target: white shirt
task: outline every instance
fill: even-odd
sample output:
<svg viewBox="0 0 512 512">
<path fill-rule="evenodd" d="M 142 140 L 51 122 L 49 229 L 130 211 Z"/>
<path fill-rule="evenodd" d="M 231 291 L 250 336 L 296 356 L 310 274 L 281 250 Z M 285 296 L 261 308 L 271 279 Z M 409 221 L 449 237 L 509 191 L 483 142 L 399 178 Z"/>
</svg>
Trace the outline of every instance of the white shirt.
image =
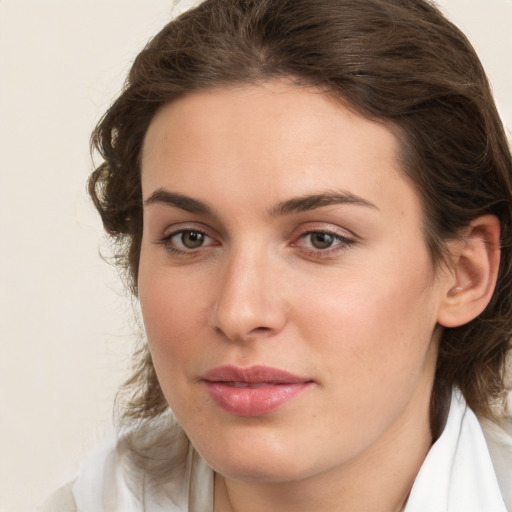
<svg viewBox="0 0 512 512">
<path fill-rule="evenodd" d="M 417 476 L 405 508 L 403 512 L 507 512 L 488 447 L 481 427 L 474 413 L 470 410 L 459 392 L 453 392 L 447 424 L 441 436 L 431 448 Z M 512 465 L 512 457 L 508 461 Z M 511 481 L 508 488 L 512 487 Z"/>
<path fill-rule="evenodd" d="M 488 437 L 487 441 L 477 418 L 467 405 L 459 392 L 454 392 L 445 429 L 428 454 L 418 474 L 403 512 L 512 512 L 512 438 L 499 426 L 490 422 L 481 422 Z M 147 473 L 132 463 L 126 450 L 119 450 L 119 442 L 105 446 L 88 461 L 73 486 L 73 493 L 78 512 L 213 512 L 213 472 L 192 447 L 181 430 L 174 429 L 163 460 L 161 449 L 155 449 L 155 456 L 161 459 L 157 462 L 164 470 L 159 477 L 149 477 Z M 495 451 L 494 464 L 489 451 Z M 508 501 L 508 511 L 504 499 Z"/>
</svg>

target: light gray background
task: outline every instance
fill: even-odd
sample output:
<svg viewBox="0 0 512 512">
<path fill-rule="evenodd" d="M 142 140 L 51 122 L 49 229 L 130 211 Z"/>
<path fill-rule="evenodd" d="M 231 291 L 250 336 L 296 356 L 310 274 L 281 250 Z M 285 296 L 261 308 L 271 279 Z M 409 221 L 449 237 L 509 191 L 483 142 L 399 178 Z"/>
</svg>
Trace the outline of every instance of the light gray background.
<svg viewBox="0 0 512 512">
<path fill-rule="evenodd" d="M 112 431 L 112 405 L 116 389 L 124 378 L 135 336 L 131 306 L 114 271 L 98 257 L 102 236 L 100 223 L 86 195 L 85 182 L 92 166 L 88 150 L 89 132 L 122 85 L 128 66 L 147 39 L 167 21 L 173 11 L 171 0 L 0 0 L 0 310 L 2 345 L 0 363 L 0 512 L 31 511 L 50 491 L 73 477 L 86 453 Z M 493 84 L 499 107 L 509 133 L 512 126 L 512 0 L 443 0 L 438 2 L 470 38 L 484 63 Z"/>
</svg>

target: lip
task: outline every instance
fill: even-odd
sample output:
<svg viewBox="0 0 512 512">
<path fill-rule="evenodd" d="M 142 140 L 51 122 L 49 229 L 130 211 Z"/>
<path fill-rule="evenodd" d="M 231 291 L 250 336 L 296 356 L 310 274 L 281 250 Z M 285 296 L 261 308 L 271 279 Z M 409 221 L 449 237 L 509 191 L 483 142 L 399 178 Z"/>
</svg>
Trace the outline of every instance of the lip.
<svg viewBox="0 0 512 512">
<path fill-rule="evenodd" d="M 225 411 L 238 416 L 254 417 L 267 414 L 279 408 L 299 395 L 312 385 L 313 381 L 309 378 L 295 375 L 280 369 L 264 366 L 255 366 L 243 368 L 228 365 L 215 368 L 207 372 L 202 379 L 213 401 Z"/>
</svg>

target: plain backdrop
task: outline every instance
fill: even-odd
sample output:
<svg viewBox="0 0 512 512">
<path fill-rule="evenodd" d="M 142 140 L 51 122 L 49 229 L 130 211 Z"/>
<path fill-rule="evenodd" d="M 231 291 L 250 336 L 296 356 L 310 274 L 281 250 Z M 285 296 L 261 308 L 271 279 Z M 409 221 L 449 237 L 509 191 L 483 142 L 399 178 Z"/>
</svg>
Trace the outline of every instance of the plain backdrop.
<svg viewBox="0 0 512 512">
<path fill-rule="evenodd" d="M 185 0 L 173 7 L 172 0 L 0 0 L 0 310 L 2 345 L 0 365 L 0 512 L 29 511 L 55 488 L 74 477 L 87 452 L 113 431 L 112 415 L 115 392 L 126 376 L 137 329 L 132 319 L 132 306 L 114 270 L 101 260 L 99 252 L 104 245 L 100 223 L 85 193 L 85 182 L 92 168 L 87 139 L 94 125 L 120 89 L 131 62 L 150 36 L 157 32 L 173 14 L 190 3 Z M 512 0 L 443 0 L 438 3 L 467 34 L 484 63 L 494 88 L 498 106 L 510 134 L 512 126 Z"/>
</svg>

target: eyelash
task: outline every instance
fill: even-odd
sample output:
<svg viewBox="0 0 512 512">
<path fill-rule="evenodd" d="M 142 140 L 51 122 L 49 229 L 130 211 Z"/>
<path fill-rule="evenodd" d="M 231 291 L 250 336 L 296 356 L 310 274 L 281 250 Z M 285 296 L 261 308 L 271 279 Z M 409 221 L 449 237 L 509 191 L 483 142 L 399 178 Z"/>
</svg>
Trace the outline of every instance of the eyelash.
<svg viewBox="0 0 512 512">
<path fill-rule="evenodd" d="M 172 243 L 172 239 L 180 235 L 182 238 L 184 234 L 189 233 L 189 234 L 194 233 L 213 240 L 213 238 L 207 234 L 204 230 L 198 229 L 188 228 L 190 229 L 183 229 L 177 230 L 161 238 L 158 243 L 164 246 L 170 253 L 175 255 L 182 256 L 190 255 L 196 252 L 197 249 L 201 249 L 205 247 L 203 244 L 195 249 L 191 248 L 183 248 L 185 249 L 178 248 Z"/>
<path fill-rule="evenodd" d="M 345 251 L 356 242 L 356 240 L 332 231 L 323 229 L 312 229 L 300 234 L 291 245 L 293 247 L 300 246 L 300 241 L 312 236 L 313 235 L 327 235 L 333 239 L 333 245 L 323 249 L 311 247 L 302 247 L 303 253 L 307 256 L 314 258 L 327 258 L 336 256 Z"/>
<path fill-rule="evenodd" d="M 312 229 L 302 233 L 294 239 L 296 240 L 290 244 L 293 247 L 301 247 L 300 241 L 305 239 L 314 235 L 326 235 L 333 238 L 333 245 L 322 249 L 302 246 L 302 250 L 307 256 L 319 258 L 333 256 L 348 249 L 352 245 L 357 242 L 355 239 L 341 235 L 333 231 L 323 229 Z M 193 233 L 215 241 L 208 233 L 201 229 L 196 229 L 190 228 L 188 229 L 180 229 L 162 237 L 158 243 L 164 246 L 167 251 L 176 256 L 190 256 L 196 254 L 199 250 L 209 246 L 203 244 L 195 248 L 179 248 L 172 242 L 173 238 Z"/>
</svg>

